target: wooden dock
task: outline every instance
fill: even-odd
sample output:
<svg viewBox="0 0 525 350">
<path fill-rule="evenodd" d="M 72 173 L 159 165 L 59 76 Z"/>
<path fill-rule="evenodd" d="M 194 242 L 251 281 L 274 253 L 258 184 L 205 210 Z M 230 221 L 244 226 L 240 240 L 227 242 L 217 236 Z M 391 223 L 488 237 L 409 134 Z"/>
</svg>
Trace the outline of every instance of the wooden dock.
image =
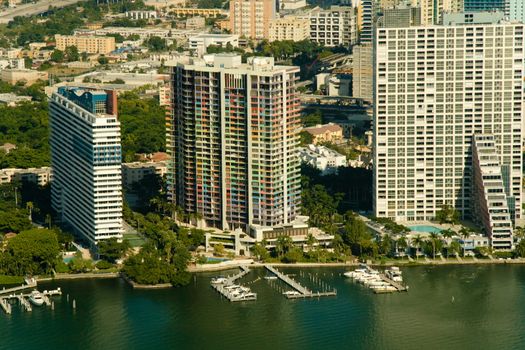
<svg viewBox="0 0 525 350">
<path fill-rule="evenodd" d="M 383 274 L 379 274 L 380 278 L 384 281 L 388 283 L 395 288 L 400 292 L 404 291 L 408 291 L 408 287 L 405 286 L 399 283 L 394 281 Z"/>
<path fill-rule="evenodd" d="M 0 301 L 0 305 L 6 314 L 11 314 L 12 310 L 11 304 L 8 303 L 7 299 L 1 298 Z"/>
<path fill-rule="evenodd" d="M 257 299 L 257 294 L 253 292 L 254 296 L 247 297 L 243 297 L 234 295 L 231 291 L 225 288 L 227 286 L 223 285 L 213 285 L 213 288 L 216 290 L 223 296 L 231 302 L 248 301 L 252 301 Z"/>
<path fill-rule="evenodd" d="M 28 299 L 31 295 L 29 292 L 25 294 L 21 293 L 19 294 L 12 294 L 0 296 L 0 306 L 3 311 L 7 314 L 11 314 L 12 310 L 12 306 L 9 302 L 10 299 L 16 299 L 26 312 L 32 312 L 32 306 Z M 41 292 L 43 296 L 45 306 L 52 306 L 52 302 L 49 297 L 60 295 L 63 293 L 59 287 L 58 289 L 49 291 L 47 290 Z"/>
<path fill-rule="evenodd" d="M 241 265 L 239 268 L 241 269 L 241 272 L 235 275 L 226 278 L 226 282 L 222 284 L 212 284 L 212 287 L 223 296 L 231 302 L 252 301 L 257 299 L 257 293 L 251 293 L 252 295 L 248 297 L 236 294 L 233 290 L 231 290 L 225 287 L 233 286 L 235 281 L 243 277 L 250 272 L 249 268 L 245 266 Z"/>
<path fill-rule="evenodd" d="M 20 286 L 6 289 L 5 287 L 1 290 L 0 291 L 0 295 L 8 294 L 12 294 L 23 290 L 37 287 L 37 283 L 36 280 L 32 279 L 26 279 L 24 284 Z"/>
<path fill-rule="evenodd" d="M 303 286 L 288 276 L 279 271 L 275 268 L 269 265 L 264 265 L 266 269 L 274 274 L 281 280 L 291 287 L 296 290 L 300 294 L 284 294 L 289 299 L 306 298 L 315 297 L 332 296 L 336 296 L 337 294 L 336 290 L 324 292 L 313 292 L 307 288 Z"/>
</svg>

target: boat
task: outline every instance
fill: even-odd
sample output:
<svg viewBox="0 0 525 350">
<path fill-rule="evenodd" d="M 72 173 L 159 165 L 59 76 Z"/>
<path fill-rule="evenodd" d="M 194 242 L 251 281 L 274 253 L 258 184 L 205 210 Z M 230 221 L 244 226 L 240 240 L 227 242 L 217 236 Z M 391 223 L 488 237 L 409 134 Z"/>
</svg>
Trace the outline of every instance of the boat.
<svg viewBox="0 0 525 350">
<path fill-rule="evenodd" d="M 242 286 L 238 285 L 232 285 L 224 287 L 224 289 L 229 290 L 239 289 Z"/>
<path fill-rule="evenodd" d="M 394 266 L 389 269 L 385 270 L 385 275 L 389 278 L 395 282 L 403 282 L 402 273 L 398 267 L 397 267 Z"/>
<path fill-rule="evenodd" d="M 276 280 L 279 278 L 276 276 L 268 276 L 264 277 L 266 280 Z"/>
<path fill-rule="evenodd" d="M 287 291 L 282 293 L 284 294 L 282 295 L 291 296 L 299 295 L 302 294 L 296 291 Z"/>
<path fill-rule="evenodd" d="M 227 282 L 227 279 L 223 276 L 219 276 L 215 278 L 214 277 L 211 281 L 211 284 L 223 284 Z"/>
<path fill-rule="evenodd" d="M 345 276 L 351 278 L 356 278 L 367 272 L 367 270 L 365 269 L 355 269 L 357 270 L 345 272 L 344 275 Z"/>
<path fill-rule="evenodd" d="M 36 290 L 35 290 L 33 291 L 32 291 L 29 297 L 29 301 L 33 304 L 37 306 L 40 306 L 44 304 L 44 299 L 42 293 Z"/>
</svg>

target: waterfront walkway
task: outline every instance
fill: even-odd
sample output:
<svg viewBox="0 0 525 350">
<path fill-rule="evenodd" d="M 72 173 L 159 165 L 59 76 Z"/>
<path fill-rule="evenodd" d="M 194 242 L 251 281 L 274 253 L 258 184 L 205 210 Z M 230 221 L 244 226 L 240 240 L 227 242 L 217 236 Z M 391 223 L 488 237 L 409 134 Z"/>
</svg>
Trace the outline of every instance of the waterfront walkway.
<svg viewBox="0 0 525 350">
<path fill-rule="evenodd" d="M 33 278 L 28 278 L 26 279 L 25 280 L 25 284 L 24 284 L 20 286 L 6 289 L 5 287 L 1 290 L 0 291 L 0 295 L 8 294 L 12 294 L 17 292 L 20 291 L 31 288 L 35 288 L 37 285 L 37 281 Z"/>
</svg>

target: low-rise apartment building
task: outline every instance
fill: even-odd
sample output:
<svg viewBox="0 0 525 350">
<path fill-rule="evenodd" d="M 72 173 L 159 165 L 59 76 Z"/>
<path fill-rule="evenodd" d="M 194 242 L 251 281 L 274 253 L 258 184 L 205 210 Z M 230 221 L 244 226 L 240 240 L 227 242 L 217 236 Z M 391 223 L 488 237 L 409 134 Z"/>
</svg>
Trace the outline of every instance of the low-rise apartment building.
<svg viewBox="0 0 525 350">
<path fill-rule="evenodd" d="M 102 54 L 106 55 L 110 53 L 115 50 L 115 38 L 106 36 L 92 36 L 70 35 L 60 35 L 55 35 L 56 47 L 59 50 L 65 51 L 66 47 L 73 46 L 77 47 L 78 51 L 82 53 L 83 52 L 90 54 Z"/>
</svg>

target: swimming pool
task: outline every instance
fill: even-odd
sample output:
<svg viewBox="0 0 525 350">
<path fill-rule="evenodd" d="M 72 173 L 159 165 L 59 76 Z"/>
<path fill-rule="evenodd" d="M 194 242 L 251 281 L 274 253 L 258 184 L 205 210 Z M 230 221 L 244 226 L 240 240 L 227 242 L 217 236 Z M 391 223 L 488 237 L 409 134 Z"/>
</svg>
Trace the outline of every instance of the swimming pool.
<svg viewBox="0 0 525 350">
<path fill-rule="evenodd" d="M 443 230 L 439 228 L 434 226 L 426 225 L 416 225 L 414 226 L 409 226 L 409 229 L 414 232 L 418 232 L 435 233 L 439 233 Z"/>
<path fill-rule="evenodd" d="M 218 263 L 229 260 L 229 259 L 224 258 L 208 257 L 206 258 L 208 263 Z"/>
</svg>

